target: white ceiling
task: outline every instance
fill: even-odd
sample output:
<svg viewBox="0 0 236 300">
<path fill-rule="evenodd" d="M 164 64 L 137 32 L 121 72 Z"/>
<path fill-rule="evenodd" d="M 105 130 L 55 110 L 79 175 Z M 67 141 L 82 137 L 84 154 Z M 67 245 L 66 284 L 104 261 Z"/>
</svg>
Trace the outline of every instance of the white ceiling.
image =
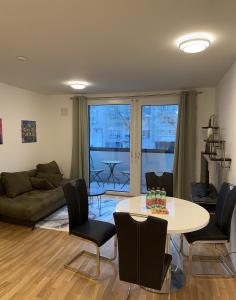
<svg viewBox="0 0 236 300">
<path fill-rule="evenodd" d="M 176 89 L 198 87 L 215 86 L 236 57 L 236 0 L 101 0 L 0 0 L 0 82 L 6 83 L 38 92 L 48 94 L 74 93 L 64 82 L 75 79 L 87 81 L 91 83 L 85 92 L 96 93 L 129 92 Z M 215 41 L 206 52 L 194 55 L 181 53 L 174 42 L 179 36 L 193 32 L 212 32 L 215 36 Z M 20 62 L 15 58 L 22 55 L 28 58 L 28 62 Z"/>
</svg>

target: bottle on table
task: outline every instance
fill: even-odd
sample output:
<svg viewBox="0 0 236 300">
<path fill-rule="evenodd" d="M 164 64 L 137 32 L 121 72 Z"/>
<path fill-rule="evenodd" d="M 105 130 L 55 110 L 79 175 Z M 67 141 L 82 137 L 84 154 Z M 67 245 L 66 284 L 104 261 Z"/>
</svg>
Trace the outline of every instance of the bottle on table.
<svg viewBox="0 0 236 300">
<path fill-rule="evenodd" d="M 155 207 L 156 199 L 156 195 L 154 187 L 151 191 L 151 207 Z"/>
<path fill-rule="evenodd" d="M 156 197 L 155 202 L 155 207 L 158 207 L 156 208 L 160 207 L 160 201 L 161 195 L 161 191 L 159 187 L 157 187 L 155 193 Z"/>
<path fill-rule="evenodd" d="M 151 208 L 151 204 L 150 206 L 151 203 L 151 199 L 152 201 L 151 196 L 151 192 L 152 191 L 148 190 L 146 196 L 146 208 L 150 209 Z"/>
<path fill-rule="evenodd" d="M 166 192 L 164 188 L 163 187 L 161 192 L 162 196 L 162 208 L 166 208 Z"/>
</svg>

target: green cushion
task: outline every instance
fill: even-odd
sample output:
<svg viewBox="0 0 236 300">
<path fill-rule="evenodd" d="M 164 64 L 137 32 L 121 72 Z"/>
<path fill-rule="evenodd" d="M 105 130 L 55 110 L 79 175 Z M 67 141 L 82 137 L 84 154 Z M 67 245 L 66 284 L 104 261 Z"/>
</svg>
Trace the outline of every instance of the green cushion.
<svg viewBox="0 0 236 300">
<path fill-rule="evenodd" d="M 55 187 L 59 187 L 62 181 L 62 174 L 53 174 L 41 173 L 37 173 L 36 177 L 38 178 L 42 178 L 46 179 Z"/>
<path fill-rule="evenodd" d="M 18 219 L 32 221 L 37 220 L 49 214 L 57 208 L 66 203 L 65 202 L 63 191 L 61 187 L 51 190 L 37 190 L 35 189 L 31 191 L 18 196 L 14 198 L 9 198 L 6 196 L 0 196 L 0 214 L 4 216 Z"/>
<path fill-rule="evenodd" d="M 7 196 L 12 198 L 16 197 L 16 196 L 32 190 L 33 188 L 29 177 L 26 173 L 22 172 L 17 172 L 13 173 L 3 172 L 1 175 L 3 184 Z"/>
<path fill-rule="evenodd" d="M 48 190 L 53 189 L 55 188 L 53 184 L 51 184 L 51 183 L 48 179 L 44 178 L 31 177 L 30 180 L 33 187 L 33 188 L 38 189 Z"/>
<path fill-rule="evenodd" d="M 37 167 L 37 172 L 40 173 L 57 174 L 61 174 L 60 170 L 57 163 L 54 161 L 52 161 L 52 162 L 44 164 L 38 164 Z"/>
</svg>

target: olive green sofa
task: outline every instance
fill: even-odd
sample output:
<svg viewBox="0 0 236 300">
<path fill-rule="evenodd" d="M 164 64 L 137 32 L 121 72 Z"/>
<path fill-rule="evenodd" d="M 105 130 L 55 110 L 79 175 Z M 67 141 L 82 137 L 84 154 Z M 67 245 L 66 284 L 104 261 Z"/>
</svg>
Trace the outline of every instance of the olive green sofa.
<svg viewBox="0 0 236 300">
<path fill-rule="evenodd" d="M 36 223 L 52 213 L 61 207 L 65 205 L 65 200 L 62 185 L 69 181 L 68 179 L 61 179 L 59 186 L 52 189 L 36 189 L 32 187 L 29 191 L 24 192 L 14 197 L 8 197 L 4 185 L 3 176 L 3 172 L 0 176 L 0 221 L 6 221 L 4 222 L 19 224 L 34 227 Z M 18 172 L 26 174 L 30 178 L 37 177 L 37 169 L 28 171 Z"/>
</svg>

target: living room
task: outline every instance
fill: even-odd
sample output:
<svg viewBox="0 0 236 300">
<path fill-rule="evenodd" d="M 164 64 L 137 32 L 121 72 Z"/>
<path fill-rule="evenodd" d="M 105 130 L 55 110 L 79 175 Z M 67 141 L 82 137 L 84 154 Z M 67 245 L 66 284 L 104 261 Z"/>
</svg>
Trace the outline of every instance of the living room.
<svg viewBox="0 0 236 300">
<path fill-rule="evenodd" d="M 217 262 L 190 262 L 188 248 L 189 232 L 203 230 L 217 210 L 212 213 L 206 203 L 194 202 L 191 188 L 193 182 L 202 183 L 203 178 L 216 189 L 218 200 L 223 182 L 229 183 L 233 192 L 236 184 L 235 157 L 236 150 L 234 118 L 236 89 L 236 43 L 234 39 L 236 2 L 232 1 L 142 1 L 89 1 L 29 1 L 5 0 L 0 3 L 0 33 L 1 39 L 0 70 L 0 167 L 0 250 L 1 256 L 0 299 L 125 299 L 127 295 L 133 299 L 234 299 L 236 288 L 235 277 L 217 279 L 228 271 Z M 145 214 L 143 209 L 132 211 L 132 201 L 145 200 L 149 188 L 146 174 L 154 171 L 159 179 L 165 173 L 172 174 L 173 192 L 169 194 L 165 185 L 158 187 L 166 189 L 169 215 L 163 217 L 168 221 L 166 250 L 172 257 L 172 262 L 179 265 L 182 281 L 178 286 L 166 288 L 167 280 L 163 283 L 163 291 L 153 287 L 151 292 L 140 280 L 122 280 L 122 273 L 133 267 L 122 268 L 122 242 L 113 213 Z M 111 263 L 101 262 L 99 279 L 91 279 L 64 268 L 65 263 L 83 248 L 94 253 L 94 248 L 87 242 L 70 232 L 68 210 L 70 201 L 64 185 L 70 187 L 72 180 L 84 178 L 87 184 L 88 216 L 92 220 L 112 224 L 117 233 L 119 258 Z M 232 213 L 227 219 L 230 224 L 228 240 L 220 249 L 222 241 L 211 246 L 195 246 L 194 255 L 216 255 L 218 247 L 236 268 L 236 214 L 231 207 Z M 188 216 L 181 213 L 184 229 L 170 229 L 177 214 L 177 200 L 175 211 L 172 216 L 171 205 L 173 199 L 185 199 L 187 213 L 188 205 L 195 205 Z M 81 264 L 82 268 L 92 273 L 96 268 L 96 261 L 86 257 Z M 103 255 L 111 256 L 113 252 L 113 237 L 100 248 Z M 32 197 L 38 200 L 35 210 L 20 203 L 19 198 L 29 202 Z M 30 170 L 34 171 L 27 174 L 28 190 L 18 175 Z M 199 209 L 198 225 L 190 225 L 194 220 L 194 209 Z M 217 273 L 208 278 L 195 277 L 196 273 Z M 178 253 L 183 235 L 185 256 Z M 203 171 L 203 151 L 207 162 L 207 176 Z M 202 52 L 193 53 L 188 45 L 200 47 Z M 165 212 L 154 214 L 155 208 L 151 214 L 160 219 Z M 211 152 L 207 154 L 206 146 L 210 144 Z M 46 198 L 53 202 L 47 207 Z M 125 249 L 131 249 L 132 245 L 127 244 Z M 189 274 L 191 263 L 193 274 Z M 130 282 L 135 284 L 128 288 Z"/>
</svg>

